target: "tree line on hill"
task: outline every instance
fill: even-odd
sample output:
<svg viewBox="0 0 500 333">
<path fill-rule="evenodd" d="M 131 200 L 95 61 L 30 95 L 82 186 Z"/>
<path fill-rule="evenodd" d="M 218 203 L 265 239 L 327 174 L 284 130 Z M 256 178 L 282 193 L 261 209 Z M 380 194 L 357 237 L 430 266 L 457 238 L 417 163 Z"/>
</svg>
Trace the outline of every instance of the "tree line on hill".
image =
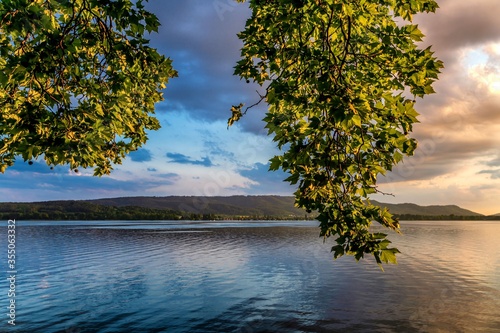
<svg viewBox="0 0 500 333">
<path fill-rule="evenodd" d="M 496 220 L 500 220 L 500 216 L 496 216 L 494 215 L 490 216 L 478 215 L 456 215 L 452 214 L 448 215 L 430 215 L 408 214 L 394 214 L 395 217 L 402 221 L 413 221 L 411 220 L 418 221 L 429 221 L 433 220 L 434 221 L 461 221 L 459 220 L 466 221 L 475 221 Z"/>
<path fill-rule="evenodd" d="M 97 204 L 81 201 L 56 201 L 52 202 L 30 203 L 0 203 L 0 219 L 5 220 L 9 219 L 26 220 L 195 220 L 296 220 L 313 219 L 312 215 L 305 214 L 301 215 L 290 215 L 256 214 L 255 212 L 248 214 L 235 214 L 211 213 L 178 211 L 170 209 L 159 209 L 136 206 L 110 206 Z"/>
<path fill-rule="evenodd" d="M 201 220 L 314 220 L 316 216 L 315 212 L 308 214 L 293 206 L 294 198 L 283 196 L 242 196 L 220 197 L 189 197 L 174 196 L 170 197 L 135 197 L 104 199 L 88 201 L 56 201 L 25 203 L 0 203 L 0 219 L 37 220 Z M 403 220 L 500 220 L 500 216 L 486 216 L 454 206 L 419 206 L 412 204 L 392 204 L 390 208 L 398 219 Z M 383 206 L 390 204 L 376 203 Z"/>
</svg>

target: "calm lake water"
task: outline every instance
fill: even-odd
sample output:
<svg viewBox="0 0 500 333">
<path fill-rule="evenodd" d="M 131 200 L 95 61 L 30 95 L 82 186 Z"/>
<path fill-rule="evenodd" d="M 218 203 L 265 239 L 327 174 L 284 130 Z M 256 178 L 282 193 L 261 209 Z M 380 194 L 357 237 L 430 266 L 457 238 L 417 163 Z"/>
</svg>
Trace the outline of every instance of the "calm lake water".
<svg viewBox="0 0 500 333">
<path fill-rule="evenodd" d="M 386 266 L 383 273 L 371 259 L 357 263 L 350 257 L 334 261 L 329 251 L 333 241 L 322 242 L 316 222 L 242 223 L 116 222 L 38 222 L 16 221 L 16 326 L 8 325 L 8 282 L 5 278 L 0 284 L 0 332 L 65 332 L 69 333 L 104 332 L 500 332 L 500 222 L 402 222 L 404 236 L 392 235 L 393 243 L 404 253 L 399 256 L 399 265 Z M 0 225 L 0 256 L 2 273 L 7 277 L 7 220 Z"/>
</svg>

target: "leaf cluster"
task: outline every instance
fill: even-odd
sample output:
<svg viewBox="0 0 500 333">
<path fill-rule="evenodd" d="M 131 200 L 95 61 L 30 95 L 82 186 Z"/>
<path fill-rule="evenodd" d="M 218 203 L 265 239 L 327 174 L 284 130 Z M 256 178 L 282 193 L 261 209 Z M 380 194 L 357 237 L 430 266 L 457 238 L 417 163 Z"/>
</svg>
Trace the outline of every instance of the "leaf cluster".
<svg viewBox="0 0 500 333">
<path fill-rule="evenodd" d="M 155 104 L 163 99 L 161 92 L 170 78 L 177 75 L 169 60 L 149 46 L 144 34 L 158 30 L 159 22 L 155 15 L 146 11 L 142 1 L 116 0 L 8 0 L 0 2 L 0 171 L 4 172 L 7 167 L 13 165 L 16 155 L 20 155 L 26 161 L 42 156 L 48 165 L 69 164 L 71 168 L 93 167 L 96 175 L 108 174 L 112 168 L 112 163 L 120 163 L 125 154 L 137 149 L 147 141 L 147 130 L 156 130 L 160 126 L 158 120 L 153 116 Z"/>
<path fill-rule="evenodd" d="M 415 109 L 415 98 L 433 93 L 432 84 L 438 77 L 442 62 L 435 58 L 430 48 L 420 49 L 417 44 L 424 37 L 417 25 L 411 23 L 412 15 L 424 11 L 434 11 L 438 6 L 433 0 L 286 0 L 250 1 L 252 16 L 239 36 L 244 43 L 241 52 L 242 58 L 235 68 L 235 74 L 246 80 L 252 80 L 265 88 L 264 96 L 269 108 L 265 120 L 268 130 L 283 153 L 271 159 L 271 170 L 281 169 L 289 173 L 287 180 L 292 184 L 297 184 L 296 205 L 310 211 L 318 211 L 322 237 L 337 236 L 336 245 L 332 248 L 335 258 L 347 254 L 354 255 L 358 260 L 366 254 L 372 254 L 378 263 L 396 261 L 397 249 L 389 247 L 390 243 L 385 234 L 370 232 L 370 226 L 375 221 L 392 230 L 399 231 L 399 223 L 388 211 L 370 203 L 369 196 L 378 192 L 376 182 L 378 175 L 388 172 L 406 156 L 412 155 L 418 143 L 409 135 L 418 115 Z M 241 117 L 241 105 L 232 112 Z"/>
</svg>

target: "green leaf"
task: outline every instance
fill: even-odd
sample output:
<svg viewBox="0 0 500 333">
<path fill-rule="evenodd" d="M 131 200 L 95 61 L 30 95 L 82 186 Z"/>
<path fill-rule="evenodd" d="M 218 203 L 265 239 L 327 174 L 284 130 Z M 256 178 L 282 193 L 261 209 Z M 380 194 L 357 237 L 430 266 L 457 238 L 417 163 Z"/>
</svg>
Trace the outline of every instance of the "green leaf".
<svg viewBox="0 0 500 333">
<path fill-rule="evenodd" d="M 397 264 L 396 252 L 397 253 L 401 253 L 396 249 L 384 249 L 386 250 L 381 250 L 380 259 L 382 262 L 389 263 Z"/>
<path fill-rule="evenodd" d="M 48 165 L 68 164 L 72 167 L 93 167 L 97 175 L 111 173 L 111 163 L 120 163 L 122 158 L 131 150 L 135 150 L 147 141 L 146 131 L 159 129 L 158 120 L 153 120 L 154 105 L 163 100 L 162 91 L 169 79 L 177 75 L 169 59 L 159 55 L 144 36 L 145 28 L 155 30 L 158 26 L 157 17 L 143 9 L 140 1 L 89 1 L 33 1 L 19 7 L 2 2 L 0 6 L 0 16 L 4 19 L 0 39 L 0 99 L 9 96 L 2 110 L 7 117 L 0 122 L 0 136 L 6 139 L 0 157 L 0 166 L 3 170 L 14 163 L 16 154 L 31 160 L 43 155 Z"/>
<path fill-rule="evenodd" d="M 276 171 L 280 168 L 282 161 L 281 163 L 281 158 L 280 156 L 276 156 L 270 159 L 270 165 L 269 170 L 272 171 Z"/>
<path fill-rule="evenodd" d="M 321 236 L 336 236 L 337 245 L 332 248 L 335 258 L 348 254 L 359 260 L 366 254 L 372 254 L 378 263 L 395 263 L 397 250 L 388 248 L 389 242 L 384 233 L 372 233 L 370 226 L 374 220 L 388 228 L 398 231 L 399 225 L 389 212 L 371 205 L 366 199 L 377 190 L 377 177 L 389 171 L 406 156 L 413 155 L 417 141 L 410 137 L 411 126 L 418 121 L 414 103 L 404 98 L 408 91 L 420 97 L 433 92 L 432 87 L 442 66 L 429 49 L 419 49 L 423 36 L 417 25 L 404 23 L 400 18 L 411 21 L 414 14 L 421 11 L 434 11 L 438 4 L 432 0 L 388 1 L 369 0 L 355 1 L 292 1 L 288 0 L 250 1 L 251 17 L 246 23 L 245 30 L 238 35 L 243 42 L 241 60 L 237 62 L 234 73 L 244 79 L 266 85 L 268 111 L 264 120 L 269 132 L 283 153 L 270 159 L 270 170 L 283 169 L 291 174 L 285 180 L 297 187 L 295 194 L 298 205 L 309 211 L 317 211 Z"/>
</svg>

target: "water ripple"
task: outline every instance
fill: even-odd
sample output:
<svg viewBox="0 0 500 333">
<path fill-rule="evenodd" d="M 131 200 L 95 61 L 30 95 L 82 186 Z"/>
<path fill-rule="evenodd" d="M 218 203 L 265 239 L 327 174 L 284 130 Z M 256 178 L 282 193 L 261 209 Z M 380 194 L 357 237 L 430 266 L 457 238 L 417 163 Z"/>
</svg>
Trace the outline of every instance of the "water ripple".
<svg viewBox="0 0 500 333">
<path fill-rule="evenodd" d="M 132 228 L 117 222 L 112 225 L 42 225 L 18 227 L 18 293 L 16 297 L 18 324 L 11 332 L 59 332 L 70 333 L 103 332 L 368 332 L 499 332 L 500 282 L 500 249 L 495 236 L 500 232 L 500 224 L 479 223 L 403 223 L 404 236 L 391 237 L 402 252 L 398 266 L 387 266 L 384 274 L 371 260 L 355 263 L 350 257 L 333 261 L 330 251 L 331 241 L 323 242 L 316 227 L 282 225 L 261 227 L 251 224 L 230 228 L 207 224 L 180 225 L 172 223 L 152 226 L 145 223 L 135 223 Z M 0 235 L 0 248 L 6 248 L 5 229 Z M 2 284 L 0 294 L 8 292 Z"/>
</svg>

